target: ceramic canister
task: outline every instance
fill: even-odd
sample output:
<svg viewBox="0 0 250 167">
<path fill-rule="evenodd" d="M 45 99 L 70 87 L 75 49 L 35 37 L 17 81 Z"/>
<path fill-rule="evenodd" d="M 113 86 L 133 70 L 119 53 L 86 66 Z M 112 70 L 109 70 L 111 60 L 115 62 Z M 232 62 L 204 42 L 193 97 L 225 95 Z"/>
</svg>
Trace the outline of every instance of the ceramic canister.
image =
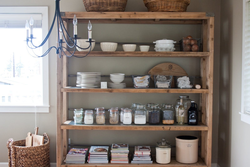
<svg viewBox="0 0 250 167">
<path fill-rule="evenodd" d="M 171 145 L 168 143 L 167 142 L 165 139 L 161 139 L 163 140 L 159 142 L 157 142 L 156 153 L 156 162 L 160 164 L 167 164 L 171 162 Z"/>
<path fill-rule="evenodd" d="M 180 136 L 176 137 L 176 160 L 181 163 L 196 163 L 198 160 L 198 138 L 194 136 Z"/>
</svg>

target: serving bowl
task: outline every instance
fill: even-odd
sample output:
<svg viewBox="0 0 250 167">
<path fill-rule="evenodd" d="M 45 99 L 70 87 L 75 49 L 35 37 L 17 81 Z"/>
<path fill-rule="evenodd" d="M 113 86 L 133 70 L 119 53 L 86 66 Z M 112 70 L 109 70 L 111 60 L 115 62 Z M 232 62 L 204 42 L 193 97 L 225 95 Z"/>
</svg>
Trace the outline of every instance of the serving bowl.
<svg viewBox="0 0 250 167">
<path fill-rule="evenodd" d="M 80 47 L 82 47 L 80 48 L 76 47 L 78 51 L 85 51 L 85 52 L 90 50 L 90 48 L 89 48 L 85 50 L 81 49 L 82 48 L 86 48 L 90 46 L 89 45 L 88 39 L 77 39 L 77 45 Z M 93 50 L 95 46 L 95 42 L 92 42 L 96 40 L 92 39 L 94 40 L 91 42 L 92 47 L 91 45 L 91 52 Z"/>
<path fill-rule="evenodd" d="M 110 42 L 101 42 L 100 45 L 102 51 L 107 52 L 112 52 L 116 51 L 118 43 Z"/>
<path fill-rule="evenodd" d="M 140 51 L 143 52 L 148 52 L 150 47 L 149 45 L 140 45 Z"/>
<path fill-rule="evenodd" d="M 127 52 L 134 52 L 136 49 L 136 44 L 123 44 L 122 46 L 124 51 Z"/>
<path fill-rule="evenodd" d="M 112 73 L 114 74 L 110 74 L 110 79 L 113 83 L 117 83 L 117 84 L 122 82 L 124 80 L 125 76 L 125 74 L 121 73 Z"/>
</svg>

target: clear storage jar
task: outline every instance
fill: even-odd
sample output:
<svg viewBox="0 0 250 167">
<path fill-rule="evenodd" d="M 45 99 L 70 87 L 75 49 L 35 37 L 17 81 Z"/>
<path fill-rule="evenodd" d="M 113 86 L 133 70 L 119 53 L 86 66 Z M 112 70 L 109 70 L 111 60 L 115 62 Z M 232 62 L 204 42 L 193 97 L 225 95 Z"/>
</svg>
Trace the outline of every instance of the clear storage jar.
<svg viewBox="0 0 250 167">
<path fill-rule="evenodd" d="M 79 124 L 83 123 L 83 109 L 82 108 L 80 109 L 74 109 L 74 122 L 75 124 Z"/>
<path fill-rule="evenodd" d="M 152 106 L 151 105 L 151 110 L 149 110 L 149 124 L 160 124 L 160 112 L 161 110 L 157 104 Z"/>
<path fill-rule="evenodd" d="M 96 124 L 105 124 L 105 108 L 103 107 L 97 107 L 99 108 L 95 108 L 96 112 Z"/>
<path fill-rule="evenodd" d="M 137 105 L 137 109 L 135 110 L 134 123 L 137 124 L 146 124 L 146 113 L 145 106 L 143 105 Z"/>
<path fill-rule="evenodd" d="M 146 122 L 149 122 L 149 111 L 150 111 L 152 106 L 157 105 L 154 103 L 147 103 L 146 108 Z"/>
<path fill-rule="evenodd" d="M 127 108 L 123 110 L 123 124 L 131 124 L 132 122 L 132 110 Z"/>
<path fill-rule="evenodd" d="M 123 120 L 124 108 L 121 108 L 120 115 L 120 122 L 123 123 Z"/>
<path fill-rule="evenodd" d="M 110 114 L 109 115 L 109 123 L 112 124 L 118 124 L 119 122 L 119 112 L 118 107 L 114 107 L 110 109 L 109 110 Z"/>
<path fill-rule="evenodd" d="M 87 124 L 93 124 L 94 122 L 93 110 L 85 110 L 84 123 Z"/>
<path fill-rule="evenodd" d="M 134 121 L 134 115 L 136 108 L 137 110 L 137 105 L 142 105 L 139 103 L 132 103 L 131 107 L 132 113 L 132 124 Z"/>
<path fill-rule="evenodd" d="M 191 99 L 190 101 L 189 96 L 183 95 L 178 97 L 180 98 L 176 100 L 175 110 L 176 108 L 177 110 L 175 111 L 178 111 L 178 102 L 180 102 L 180 99 L 183 99 L 183 105 L 185 110 L 184 113 L 184 123 L 187 124 L 188 122 L 188 109 L 190 108 L 191 104 Z"/>
<path fill-rule="evenodd" d="M 173 105 L 169 104 L 168 104 L 164 105 L 164 106 L 162 110 L 163 110 L 163 116 L 162 123 L 165 124 L 174 124 L 175 120 L 174 115 L 174 110 Z"/>
</svg>

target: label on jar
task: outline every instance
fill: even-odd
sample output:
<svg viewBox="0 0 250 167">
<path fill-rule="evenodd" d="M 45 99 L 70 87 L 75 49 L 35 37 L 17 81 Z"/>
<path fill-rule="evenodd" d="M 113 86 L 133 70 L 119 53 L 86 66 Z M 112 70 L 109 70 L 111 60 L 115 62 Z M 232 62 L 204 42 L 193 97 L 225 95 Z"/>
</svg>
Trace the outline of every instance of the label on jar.
<svg viewBox="0 0 250 167">
<path fill-rule="evenodd" d="M 85 115 L 84 119 L 84 123 L 87 124 L 93 124 L 93 116 L 91 115 Z"/>
<path fill-rule="evenodd" d="M 131 124 L 132 122 L 132 114 L 130 113 L 124 113 L 123 116 L 123 124 Z"/>
<path fill-rule="evenodd" d="M 135 124 L 146 124 L 146 116 L 144 115 L 135 115 L 135 122 L 134 120 Z"/>
</svg>

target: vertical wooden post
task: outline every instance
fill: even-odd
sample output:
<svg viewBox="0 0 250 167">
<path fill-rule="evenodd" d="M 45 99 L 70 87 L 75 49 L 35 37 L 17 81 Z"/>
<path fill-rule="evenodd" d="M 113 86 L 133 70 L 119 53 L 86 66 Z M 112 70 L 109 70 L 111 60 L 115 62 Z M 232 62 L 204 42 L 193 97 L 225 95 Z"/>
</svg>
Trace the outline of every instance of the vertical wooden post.
<svg viewBox="0 0 250 167">
<path fill-rule="evenodd" d="M 62 143 L 61 141 L 63 140 L 62 135 L 61 125 L 62 121 L 62 116 L 61 118 L 62 112 L 62 107 L 63 101 L 62 97 L 63 97 L 61 90 L 62 86 L 62 60 L 57 54 L 57 137 L 56 141 L 57 145 L 56 149 L 57 151 L 56 157 L 57 163 L 57 167 L 61 167 L 62 159 L 63 155 L 62 154 Z"/>
<path fill-rule="evenodd" d="M 209 92 L 207 96 L 207 102 L 206 106 L 207 110 L 206 116 L 206 120 L 208 128 L 207 137 L 207 154 L 205 160 L 208 167 L 211 167 L 212 151 L 212 125 L 213 107 L 213 81 L 214 55 L 214 17 L 210 17 L 208 20 L 208 36 L 209 40 L 208 45 L 208 50 L 210 54 L 207 63 L 207 67 L 208 71 L 207 76 L 207 80 Z"/>
<path fill-rule="evenodd" d="M 63 87 L 69 86 L 68 85 L 68 58 L 65 56 L 62 57 L 63 61 L 63 85 L 62 83 Z M 64 92 L 63 93 L 63 105 L 62 103 L 63 107 L 62 109 L 63 115 L 62 114 L 63 119 L 62 117 L 63 120 L 61 121 L 65 122 L 68 118 L 68 93 Z M 68 143 L 68 130 L 63 130 L 63 157 L 65 157 L 67 153 Z M 68 26 L 66 21 L 64 21 L 64 26 L 65 26 L 67 30 L 68 28 Z M 66 47 L 67 47 L 66 43 L 63 43 L 63 46 Z"/>
</svg>

